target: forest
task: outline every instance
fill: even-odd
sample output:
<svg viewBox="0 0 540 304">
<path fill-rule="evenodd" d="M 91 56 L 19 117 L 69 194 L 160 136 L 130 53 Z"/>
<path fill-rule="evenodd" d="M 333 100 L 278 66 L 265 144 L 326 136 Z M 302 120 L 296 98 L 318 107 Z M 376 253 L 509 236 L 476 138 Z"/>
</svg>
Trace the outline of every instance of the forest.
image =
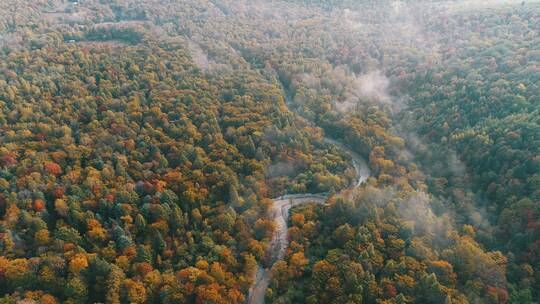
<svg viewBox="0 0 540 304">
<path fill-rule="evenodd" d="M 454 303 L 533 304 L 540 298 L 540 2 L 504 0 L 393 1 L 343 0 L 166 0 L 0 0 L 0 303 L 249 303 L 340 303 L 357 304 Z M 278 207 L 285 226 L 276 219 L 277 202 L 289 200 L 288 208 Z M 283 255 L 276 254 L 278 235 L 286 239 Z"/>
</svg>

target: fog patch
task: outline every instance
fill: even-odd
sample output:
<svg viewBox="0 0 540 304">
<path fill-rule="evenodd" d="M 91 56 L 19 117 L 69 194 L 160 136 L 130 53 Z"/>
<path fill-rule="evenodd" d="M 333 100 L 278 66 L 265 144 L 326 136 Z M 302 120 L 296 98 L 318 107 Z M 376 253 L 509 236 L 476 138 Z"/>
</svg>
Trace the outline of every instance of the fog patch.
<svg viewBox="0 0 540 304">
<path fill-rule="evenodd" d="M 391 4 L 393 11 L 394 14 L 399 14 L 405 5 L 403 2 L 399 1 L 395 1 Z"/>
<path fill-rule="evenodd" d="M 197 43 L 190 41 L 188 45 L 188 49 L 191 57 L 193 61 L 197 66 L 200 69 L 205 72 L 209 70 L 209 61 L 207 55 Z"/>
<path fill-rule="evenodd" d="M 377 70 L 359 76 L 354 80 L 356 91 L 359 97 L 366 98 L 381 103 L 391 103 L 391 98 L 388 92 L 390 81 L 381 71 Z"/>
<path fill-rule="evenodd" d="M 398 204 L 398 212 L 404 219 L 415 222 L 414 228 L 416 233 L 432 236 L 438 239 L 444 238 L 447 236 L 447 232 L 453 229 L 452 225 L 447 214 L 440 216 L 435 215 L 430 206 L 430 196 L 424 192 L 418 191 L 412 194 Z"/>
<path fill-rule="evenodd" d="M 347 86 L 346 91 L 347 91 L 345 100 L 340 102 L 335 102 L 336 109 L 341 112 L 346 112 L 355 108 L 357 104 L 368 103 L 372 103 L 377 104 L 383 107 L 387 107 L 390 112 L 394 114 L 402 110 L 407 105 L 407 96 L 392 96 L 390 93 L 391 80 L 380 70 L 372 70 L 372 71 L 359 75 L 353 74 L 348 76 L 350 85 Z M 314 78 L 310 80 L 314 83 Z M 347 84 L 347 81 L 342 81 L 346 84 Z"/>
<path fill-rule="evenodd" d="M 432 146 L 426 143 L 419 135 L 414 132 L 395 131 L 398 135 L 406 140 L 406 146 L 399 155 L 405 160 L 416 162 L 422 166 L 422 170 L 434 178 L 447 178 L 451 186 L 456 187 L 447 195 L 455 204 L 455 209 L 460 210 L 459 214 L 452 214 L 452 218 L 459 219 L 456 221 L 472 224 L 475 228 L 490 232 L 493 228 L 488 219 L 488 212 L 477 203 L 486 200 L 474 194 L 466 165 L 459 157 L 455 149 L 446 146 L 443 150 L 434 151 Z M 409 120 L 403 118 L 401 127 L 405 129 L 412 130 L 411 124 L 415 121 L 409 118 Z M 451 208 L 444 206 L 445 212 L 449 212 Z"/>
<path fill-rule="evenodd" d="M 451 149 L 448 154 L 448 161 L 447 163 L 450 170 L 453 175 L 458 177 L 460 178 L 464 178 L 466 174 L 466 167 L 464 163 L 459 159 L 457 154 L 455 150 Z"/>
<path fill-rule="evenodd" d="M 352 13 L 350 9 L 344 9 L 343 12 L 343 26 L 350 29 L 357 30 L 363 27 L 363 23 L 357 20 L 354 19 L 356 19 Z"/>
</svg>

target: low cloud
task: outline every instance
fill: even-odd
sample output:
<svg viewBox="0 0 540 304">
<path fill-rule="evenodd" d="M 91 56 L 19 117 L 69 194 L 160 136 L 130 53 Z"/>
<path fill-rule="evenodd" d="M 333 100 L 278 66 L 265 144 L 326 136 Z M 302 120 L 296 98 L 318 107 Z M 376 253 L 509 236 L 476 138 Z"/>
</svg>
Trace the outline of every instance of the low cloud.
<svg viewBox="0 0 540 304">
<path fill-rule="evenodd" d="M 450 218 L 447 214 L 440 216 L 435 215 L 430 206 L 430 196 L 424 192 L 418 191 L 412 194 L 398 204 L 398 211 L 404 219 L 415 222 L 415 231 L 421 235 L 428 235 L 433 237 L 440 241 L 446 239 L 447 235 L 447 232 L 454 228 L 450 222 Z"/>
<path fill-rule="evenodd" d="M 206 54 L 198 44 L 194 42 L 189 42 L 188 47 L 190 54 L 191 57 L 194 63 L 203 71 L 208 71 L 209 67 L 209 62 L 208 58 Z"/>
<path fill-rule="evenodd" d="M 406 96 L 391 96 L 390 91 L 391 81 L 381 70 L 374 70 L 363 74 L 358 75 L 354 74 L 349 76 L 350 81 L 350 85 L 347 89 L 346 98 L 343 102 L 336 102 L 336 107 L 339 111 L 344 112 L 351 110 L 359 103 L 371 103 L 378 104 L 389 109 L 393 113 L 397 113 L 405 107 L 406 103 Z"/>
<path fill-rule="evenodd" d="M 363 75 L 357 76 L 354 82 L 357 96 L 378 102 L 379 103 L 391 103 L 392 99 L 389 94 L 388 91 L 390 84 L 390 80 L 380 71 L 376 70 Z"/>
</svg>

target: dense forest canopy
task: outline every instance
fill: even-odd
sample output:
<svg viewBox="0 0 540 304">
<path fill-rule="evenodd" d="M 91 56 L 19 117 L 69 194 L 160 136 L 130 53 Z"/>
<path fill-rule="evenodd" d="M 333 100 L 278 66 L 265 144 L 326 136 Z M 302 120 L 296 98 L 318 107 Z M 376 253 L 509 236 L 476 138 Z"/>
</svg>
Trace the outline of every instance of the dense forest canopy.
<svg viewBox="0 0 540 304">
<path fill-rule="evenodd" d="M 219 0 L 0 0 L 0 303 L 251 303 L 249 296 L 263 268 L 270 281 L 263 294 L 267 303 L 535 303 L 540 297 L 540 1 L 488 1 Z M 276 259 L 273 240 L 280 229 L 273 213 L 274 198 L 288 194 L 316 194 L 325 199 L 323 204 L 305 203 L 292 208 L 286 220 L 287 247 L 283 259 Z M 354 188 L 358 173 L 354 160 L 343 146 L 366 160 L 370 175 L 366 182 Z"/>
</svg>

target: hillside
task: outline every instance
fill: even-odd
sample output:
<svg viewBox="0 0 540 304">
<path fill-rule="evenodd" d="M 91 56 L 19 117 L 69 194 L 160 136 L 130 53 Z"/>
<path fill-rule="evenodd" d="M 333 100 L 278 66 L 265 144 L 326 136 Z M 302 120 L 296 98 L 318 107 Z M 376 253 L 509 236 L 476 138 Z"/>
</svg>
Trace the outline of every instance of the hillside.
<svg viewBox="0 0 540 304">
<path fill-rule="evenodd" d="M 134 0 L 9 0 L 0 2 L 0 303 L 209 303 L 534 303 L 540 296 L 540 3 L 533 1 L 422 1 L 192 0 L 188 1 Z"/>
</svg>

